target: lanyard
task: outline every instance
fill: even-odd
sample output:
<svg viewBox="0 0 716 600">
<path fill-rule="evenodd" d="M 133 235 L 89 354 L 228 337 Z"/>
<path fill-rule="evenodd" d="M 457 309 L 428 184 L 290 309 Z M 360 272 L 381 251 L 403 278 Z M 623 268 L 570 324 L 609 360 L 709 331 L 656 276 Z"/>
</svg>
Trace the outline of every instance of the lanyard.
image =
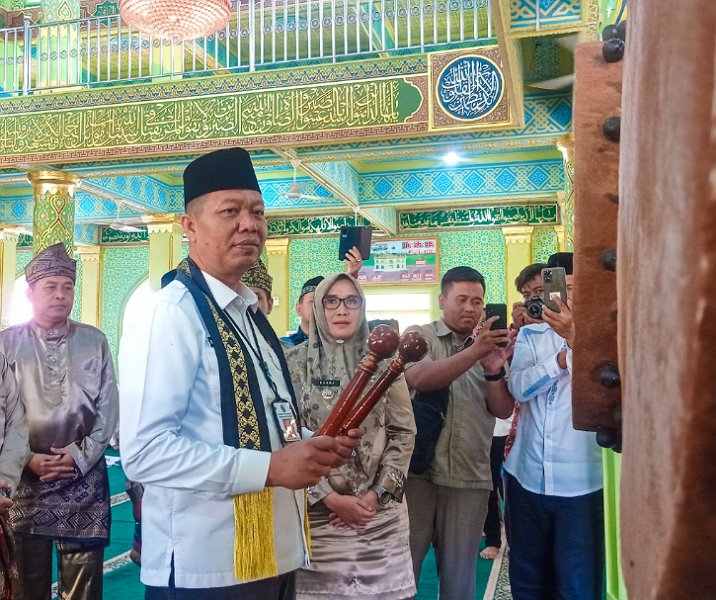
<svg viewBox="0 0 716 600">
<path fill-rule="evenodd" d="M 227 311 L 223 311 L 235 331 L 244 342 L 256 358 L 261 371 L 264 376 L 276 399 L 280 399 L 278 388 L 272 376 L 268 365 L 264 358 L 252 318 L 247 312 L 247 317 L 255 344 L 255 347 Z M 247 308 L 247 311 L 251 309 Z"/>
</svg>

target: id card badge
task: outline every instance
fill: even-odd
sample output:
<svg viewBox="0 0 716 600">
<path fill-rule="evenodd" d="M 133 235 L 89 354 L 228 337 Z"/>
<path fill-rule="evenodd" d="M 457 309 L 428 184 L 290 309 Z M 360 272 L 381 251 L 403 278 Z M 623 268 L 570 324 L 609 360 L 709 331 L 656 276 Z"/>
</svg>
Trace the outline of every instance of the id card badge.
<svg viewBox="0 0 716 600">
<path fill-rule="evenodd" d="M 286 401 L 274 401 L 272 406 L 278 427 L 285 443 L 300 441 L 301 437 L 296 415 L 290 402 Z"/>
</svg>

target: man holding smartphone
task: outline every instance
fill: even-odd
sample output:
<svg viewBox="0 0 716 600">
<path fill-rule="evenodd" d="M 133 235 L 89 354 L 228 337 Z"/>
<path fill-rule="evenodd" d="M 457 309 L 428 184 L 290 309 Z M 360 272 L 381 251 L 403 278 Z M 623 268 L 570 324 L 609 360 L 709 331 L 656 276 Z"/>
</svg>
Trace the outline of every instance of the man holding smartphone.
<svg viewBox="0 0 716 600">
<path fill-rule="evenodd" d="M 575 331 L 569 300 L 571 296 L 574 277 L 572 253 L 556 253 L 549 258 L 548 268 L 565 270 L 567 304 L 550 292 L 559 312 L 543 306 L 543 323 L 533 321 L 519 330 L 509 377 L 509 389 L 520 404 L 520 415 L 515 443 L 505 463 L 507 475 L 507 510 L 510 527 L 510 578 L 513 597 L 517 600 L 538 600 L 548 597 L 568 598 L 572 600 L 598 600 L 602 598 L 604 550 L 601 453 L 592 433 L 575 430 L 572 424 L 571 362 Z"/>
<path fill-rule="evenodd" d="M 449 395 L 444 427 L 440 433 L 430 466 L 421 474 L 410 473 L 406 486 L 410 519 L 410 542 L 415 580 L 419 581 L 423 560 L 432 544 L 439 564 L 440 600 L 464 600 L 475 596 L 476 564 L 489 495 L 493 485 L 490 467 L 490 448 L 496 417 L 507 418 L 512 413 L 514 402 L 507 389 L 504 366 L 511 351 L 510 337 L 506 329 L 490 329 L 497 316 L 482 322 L 486 279 L 472 267 L 460 266 L 449 270 L 442 276 L 439 300 L 442 313 L 441 319 L 430 324 L 408 328 L 422 333 L 429 345 L 425 359 L 407 366 L 404 377 L 412 391 L 426 393 L 447 389 Z M 506 342 L 510 345 L 503 348 L 498 345 Z"/>
</svg>

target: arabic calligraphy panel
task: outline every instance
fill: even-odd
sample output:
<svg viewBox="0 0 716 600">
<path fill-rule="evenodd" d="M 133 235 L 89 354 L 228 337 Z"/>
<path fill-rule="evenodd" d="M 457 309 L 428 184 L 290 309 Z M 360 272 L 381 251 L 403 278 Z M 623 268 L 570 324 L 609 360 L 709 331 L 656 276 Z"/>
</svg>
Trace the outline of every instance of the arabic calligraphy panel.
<svg viewBox="0 0 716 600">
<path fill-rule="evenodd" d="M 433 84 L 433 93 L 431 99 L 431 128 L 437 129 L 493 126 L 497 124 L 510 124 L 510 115 L 500 52 L 498 48 L 487 48 L 464 53 L 448 52 L 431 55 L 430 71 Z"/>
<path fill-rule="evenodd" d="M 556 204 L 530 204 L 528 205 L 503 205 L 428 211 L 411 211 L 401 212 L 399 216 L 399 225 L 400 231 L 407 231 L 452 228 L 470 228 L 491 227 L 509 225 L 556 225 L 559 221 L 558 212 Z"/>
<path fill-rule="evenodd" d="M 111 106 L 89 107 L 53 112 L 0 115 L 0 157 L 5 157 L 4 163 L 11 157 L 37 157 L 39 153 L 76 152 L 129 148 L 144 145 L 191 144 L 256 136 L 281 136 L 305 133 L 315 135 L 328 132 L 388 127 L 405 123 L 422 105 L 422 96 L 416 86 L 402 78 L 388 78 L 372 81 L 357 81 L 307 88 L 291 88 L 242 93 L 230 96 L 200 97 L 175 100 L 163 100 Z"/>
</svg>

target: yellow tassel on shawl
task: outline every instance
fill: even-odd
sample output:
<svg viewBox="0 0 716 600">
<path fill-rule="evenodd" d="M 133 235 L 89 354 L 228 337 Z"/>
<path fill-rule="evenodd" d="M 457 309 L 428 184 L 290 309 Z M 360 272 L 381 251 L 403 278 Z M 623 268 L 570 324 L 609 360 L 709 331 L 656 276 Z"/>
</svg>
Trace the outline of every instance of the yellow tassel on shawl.
<svg viewBox="0 0 716 600">
<path fill-rule="evenodd" d="M 311 544 L 310 525 L 308 513 L 308 496 L 307 492 L 304 492 L 304 529 L 307 553 L 309 558 L 312 556 Z"/>
<path fill-rule="evenodd" d="M 262 492 L 238 495 L 234 497 L 235 534 L 234 549 L 234 575 L 237 580 L 246 581 L 275 577 L 278 573 L 275 552 L 274 531 L 273 488 L 265 488 Z"/>
</svg>

